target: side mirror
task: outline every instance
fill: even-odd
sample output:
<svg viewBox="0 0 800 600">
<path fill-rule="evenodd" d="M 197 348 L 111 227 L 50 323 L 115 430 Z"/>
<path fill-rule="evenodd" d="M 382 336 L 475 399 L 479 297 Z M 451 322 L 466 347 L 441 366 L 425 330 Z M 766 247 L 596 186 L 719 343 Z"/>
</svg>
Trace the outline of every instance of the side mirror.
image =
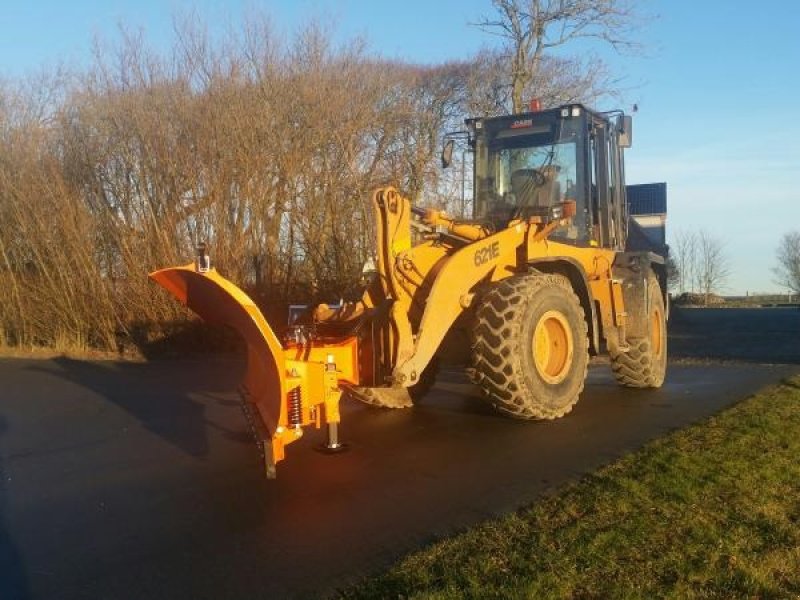
<svg viewBox="0 0 800 600">
<path fill-rule="evenodd" d="M 619 130 L 618 144 L 620 148 L 630 148 L 632 145 L 632 116 L 626 115 L 622 115 L 618 121 L 618 132 Z"/>
<path fill-rule="evenodd" d="M 441 164 L 442 168 L 448 168 L 452 163 L 452 157 L 454 149 L 455 139 L 447 139 L 444 144 L 441 155 Z"/>
</svg>

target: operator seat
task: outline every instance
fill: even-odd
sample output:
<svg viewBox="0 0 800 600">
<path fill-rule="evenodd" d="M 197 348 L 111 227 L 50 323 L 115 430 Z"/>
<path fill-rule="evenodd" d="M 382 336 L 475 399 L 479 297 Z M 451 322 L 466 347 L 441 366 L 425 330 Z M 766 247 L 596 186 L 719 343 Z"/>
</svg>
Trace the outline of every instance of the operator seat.
<svg viewBox="0 0 800 600">
<path fill-rule="evenodd" d="M 532 168 L 518 169 L 512 173 L 510 182 L 512 191 L 515 197 L 517 207 L 524 210 L 520 212 L 527 213 L 524 208 L 547 209 L 560 200 L 560 186 L 557 178 L 558 166 L 549 165 L 538 169 Z"/>
</svg>

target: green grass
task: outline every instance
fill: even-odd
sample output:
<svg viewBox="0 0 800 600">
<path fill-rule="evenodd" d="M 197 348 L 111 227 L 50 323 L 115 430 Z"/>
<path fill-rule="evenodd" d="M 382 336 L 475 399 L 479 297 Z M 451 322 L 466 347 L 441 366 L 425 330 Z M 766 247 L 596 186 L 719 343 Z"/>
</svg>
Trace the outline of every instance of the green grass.
<svg viewBox="0 0 800 600">
<path fill-rule="evenodd" d="M 698 425 L 674 433 L 515 514 L 482 525 L 405 558 L 389 571 L 341 593 L 346 598 L 800 598 L 800 376 L 787 380 Z"/>
</svg>

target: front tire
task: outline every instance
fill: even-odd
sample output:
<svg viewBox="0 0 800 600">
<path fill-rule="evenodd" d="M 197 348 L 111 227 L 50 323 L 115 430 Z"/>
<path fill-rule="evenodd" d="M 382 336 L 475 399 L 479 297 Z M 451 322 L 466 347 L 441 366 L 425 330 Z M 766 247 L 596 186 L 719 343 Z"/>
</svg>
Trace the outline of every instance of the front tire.
<svg viewBox="0 0 800 600">
<path fill-rule="evenodd" d="M 519 275 L 500 281 L 483 297 L 476 311 L 477 323 L 473 348 L 473 379 L 484 395 L 499 412 L 521 419 L 553 419 L 565 415 L 573 408 L 584 386 L 588 362 L 588 346 L 587 325 L 582 307 L 566 278 L 556 275 Z"/>
</svg>

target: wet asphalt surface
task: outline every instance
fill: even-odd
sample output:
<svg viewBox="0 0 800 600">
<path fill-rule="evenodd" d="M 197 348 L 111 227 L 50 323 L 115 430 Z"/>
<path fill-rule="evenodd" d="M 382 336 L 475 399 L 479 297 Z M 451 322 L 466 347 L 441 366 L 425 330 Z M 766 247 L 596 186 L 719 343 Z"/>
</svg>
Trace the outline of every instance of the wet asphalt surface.
<svg viewBox="0 0 800 600">
<path fill-rule="evenodd" d="M 800 309 L 734 310 L 676 312 L 671 327 L 672 355 L 713 360 L 671 363 L 665 387 L 651 392 L 618 388 L 604 363 L 592 366 L 582 400 L 568 417 L 549 423 L 522 423 L 494 415 L 457 371 L 443 371 L 433 392 L 414 410 L 389 411 L 347 402 L 343 407 L 342 437 L 351 444 L 349 452 L 331 457 L 312 450 L 323 434 L 315 431 L 287 449 L 287 460 L 278 466 L 278 481 L 264 481 L 233 391 L 243 366 L 233 359 L 162 361 L 146 364 L 52 360 L 0 359 L 0 598 L 271 598 L 328 595 L 431 541 L 515 508 L 669 431 L 703 418 L 800 369 Z"/>
</svg>

